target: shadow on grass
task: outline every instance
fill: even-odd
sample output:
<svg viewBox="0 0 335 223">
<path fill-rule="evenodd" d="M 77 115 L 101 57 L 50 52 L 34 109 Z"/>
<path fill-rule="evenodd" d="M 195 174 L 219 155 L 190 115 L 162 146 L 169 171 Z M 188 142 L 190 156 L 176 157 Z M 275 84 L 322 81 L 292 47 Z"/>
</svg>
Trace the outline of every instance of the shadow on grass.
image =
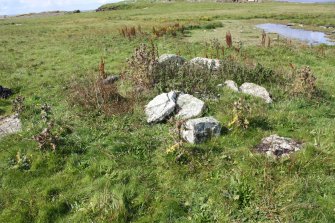
<svg viewBox="0 0 335 223">
<path fill-rule="evenodd" d="M 267 119 L 267 118 L 259 116 L 255 117 L 254 117 L 249 120 L 250 122 L 250 128 L 259 128 L 263 130 L 273 130 L 273 128 Z"/>
</svg>

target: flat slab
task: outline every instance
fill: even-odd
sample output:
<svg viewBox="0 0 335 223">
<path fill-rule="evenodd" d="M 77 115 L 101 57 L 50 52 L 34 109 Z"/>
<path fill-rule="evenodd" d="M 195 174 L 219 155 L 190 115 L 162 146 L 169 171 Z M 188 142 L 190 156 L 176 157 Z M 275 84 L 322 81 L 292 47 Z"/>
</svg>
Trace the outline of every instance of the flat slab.
<svg viewBox="0 0 335 223">
<path fill-rule="evenodd" d="M 263 138 L 260 144 L 256 147 L 256 151 L 261 152 L 259 153 L 264 153 L 270 156 L 280 157 L 283 156 L 288 155 L 295 152 L 300 150 L 302 146 L 302 143 L 300 143 L 290 138 L 281 137 L 277 135 L 270 135 L 269 137 Z"/>
<path fill-rule="evenodd" d="M 15 133 L 21 131 L 21 127 L 22 129 L 20 118 L 19 120 L 18 115 L 13 115 L 8 117 L 0 118 L 0 138 L 1 138 L 7 135 Z"/>
</svg>

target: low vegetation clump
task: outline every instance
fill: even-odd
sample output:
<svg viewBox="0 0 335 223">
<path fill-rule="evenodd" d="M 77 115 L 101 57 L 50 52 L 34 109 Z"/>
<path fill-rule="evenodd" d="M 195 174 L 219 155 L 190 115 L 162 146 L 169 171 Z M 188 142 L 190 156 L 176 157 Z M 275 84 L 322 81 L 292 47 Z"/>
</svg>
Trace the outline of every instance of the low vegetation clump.
<svg viewBox="0 0 335 223">
<path fill-rule="evenodd" d="M 124 75 L 126 76 L 125 78 L 129 80 L 132 84 L 134 88 L 133 88 L 135 92 L 141 92 L 144 90 L 152 89 L 157 82 L 156 77 L 157 79 L 159 75 L 157 72 L 158 57 L 158 53 L 157 48 L 153 42 L 152 42 L 150 46 L 145 45 L 147 44 L 142 44 L 134 50 L 133 55 L 128 59 L 127 64 L 127 69 Z"/>
<path fill-rule="evenodd" d="M 92 75 L 92 76 L 86 79 L 80 80 L 74 80 L 70 85 L 70 96 L 69 100 L 71 104 L 75 105 L 79 105 L 87 111 L 91 111 L 100 114 L 112 115 L 116 114 L 120 114 L 130 112 L 132 108 L 132 98 L 127 98 L 123 96 L 119 93 L 118 87 L 116 83 L 110 84 L 104 84 L 103 80 L 100 76 L 96 76 Z"/>
<path fill-rule="evenodd" d="M 296 72 L 295 73 L 293 83 L 293 88 L 292 90 L 294 95 L 302 95 L 311 98 L 315 96 L 317 96 L 318 92 L 319 92 L 316 86 L 316 78 L 314 74 L 312 73 L 311 68 L 307 66 L 308 67 L 303 67 Z"/>
<path fill-rule="evenodd" d="M 237 127 L 241 127 L 245 129 L 247 129 L 248 128 L 250 123 L 249 124 L 248 116 L 250 116 L 250 112 L 251 113 L 249 105 L 244 100 L 240 98 L 239 100 L 234 102 L 233 111 L 233 116 L 232 120 L 228 125 L 228 127 L 236 126 Z"/>
</svg>

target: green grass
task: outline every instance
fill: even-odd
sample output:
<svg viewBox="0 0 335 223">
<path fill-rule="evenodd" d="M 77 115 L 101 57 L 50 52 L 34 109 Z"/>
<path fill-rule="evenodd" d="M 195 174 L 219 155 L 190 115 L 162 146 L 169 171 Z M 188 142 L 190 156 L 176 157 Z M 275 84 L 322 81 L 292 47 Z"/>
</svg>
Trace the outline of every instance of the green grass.
<svg viewBox="0 0 335 223">
<path fill-rule="evenodd" d="M 318 47 L 311 48 L 298 44 L 289 45 L 284 42 L 275 43 L 269 48 L 259 47 L 260 41 L 246 38 L 242 55 L 227 49 L 226 58 L 230 55 L 240 62 L 251 63 L 258 62 L 270 69 L 285 74 L 290 72 L 289 63 L 299 66 L 309 65 L 317 77 L 317 87 L 323 91 L 323 97 L 316 99 L 291 96 L 275 83 L 264 83 L 273 94 L 275 103 L 268 106 L 258 99 L 246 97 L 252 111 L 249 118 L 250 126 L 247 130 L 235 129 L 201 145 L 195 146 L 185 144 L 174 153 L 167 154 L 166 149 L 175 144 L 174 122 L 147 126 L 143 107 L 157 92 L 151 92 L 138 102 L 133 112 L 108 117 L 93 111 L 88 112 L 79 106 L 69 103 L 70 82 L 97 73 L 101 55 L 106 59 L 106 71 L 118 73 L 125 69 L 126 60 L 140 43 L 149 43 L 146 37 L 138 37 L 130 41 L 121 37 L 117 29 L 125 25 L 132 26 L 141 25 L 144 31 L 150 32 L 153 26 L 178 22 L 184 25 L 200 25 L 204 30 L 207 24 L 216 24 L 223 21 L 222 34 L 211 35 L 223 42 L 227 22 L 232 21 L 238 27 L 252 25 L 256 21 L 296 22 L 310 25 L 316 30 L 318 25 L 335 25 L 334 4 L 294 4 L 282 3 L 238 4 L 198 3 L 177 2 L 173 3 L 138 3 L 120 10 L 97 13 L 68 14 L 54 17 L 24 18 L 11 18 L 0 21 L 0 84 L 12 88 L 17 93 L 11 99 L 18 95 L 24 95 L 26 108 L 22 115 L 23 131 L 0 140 L 0 222 L 334 222 L 335 194 L 334 190 L 335 176 L 334 110 L 335 106 L 335 48 L 324 46 L 324 56 Z M 289 158 L 274 160 L 253 152 L 252 148 L 258 144 L 262 138 L 273 133 L 300 140 L 305 143 L 304 149 Z M 186 35 L 166 36 L 155 40 L 160 53 L 179 53 L 189 59 L 204 55 L 206 47 L 195 29 Z M 41 131 L 44 125 L 40 117 L 40 106 L 44 103 L 49 103 L 61 138 L 56 152 L 40 152 L 32 137 Z M 206 101 L 208 106 L 207 115 L 213 115 L 225 125 L 231 121 L 233 103 L 241 96 L 223 88 L 219 101 Z M 12 111 L 10 100 L 0 100 L 0 114 L 8 114 Z M 28 159 L 28 168 L 16 163 L 17 152 Z M 235 31 L 231 25 L 233 37 Z M 181 153 L 181 159 L 175 159 Z"/>
</svg>

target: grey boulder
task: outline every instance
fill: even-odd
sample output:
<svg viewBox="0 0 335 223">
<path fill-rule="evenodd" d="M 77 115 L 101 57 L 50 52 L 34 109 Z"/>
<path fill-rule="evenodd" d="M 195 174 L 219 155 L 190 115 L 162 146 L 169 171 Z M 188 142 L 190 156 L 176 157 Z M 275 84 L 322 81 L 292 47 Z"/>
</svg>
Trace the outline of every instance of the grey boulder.
<svg viewBox="0 0 335 223">
<path fill-rule="evenodd" d="M 197 57 L 192 59 L 191 59 L 189 63 L 193 65 L 198 65 L 204 67 L 206 67 L 211 70 L 218 70 L 220 67 L 220 60 L 216 59 L 212 59 L 206 58 Z"/>
<path fill-rule="evenodd" d="M 198 117 L 202 115 L 204 111 L 205 107 L 205 103 L 201 100 L 191 95 L 187 94 L 180 94 L 177 99 L 177 107 L 178 111 L 175 117 L 178 119 L 188 119 Z"/>
<path fill-rule="evenodd" d="M 239 89 L 240 89 L 241 92 L 247 94 L 257 97 L 261 98 L 267 103 L 272 103 L 272 100 L 268 91 L 263 87 L 253 83 L 245 83 L 241 85 Z"/>
<path fill-rule="evenodd" d="M 188 142 L 193 144 L 197 144 L 205 141 L 209 139 L 214 136 L 219 136 L 221 132 L 221 125 L 217 120 L 212 117 L 205 117 L 203 118 L 191 119 L 187 121 L 182 125 L 181 130 L 181 137 Z"/>
<path fill-rule="evenodd" d="M 0 118 L 0 138 L 1 138 L 7 135 L 15 133 L 21 131 L 21 122 L 17 114 L 11 116 L 3 118 Z"/>
<path fill-rule="evenodd" d="M 174 64 L 178 66 L 180 66 L 184 64 L 186 60 L 182 57 L 174 54 L 163 54 L 159 57 L 158 62 L 159 64 L 164 65 Z"/>
<path fill-rule="evenodd" d="M 281 157 L 300 150 L 302 146 L 302 144 L 292 139 L 278 136 L 279 135 L 269 135 L 271 136 L 262 139 L 261 144 L 259 144 L 255 149 L 259 152 L 264 153 L 270 156 Z"/>
<path fill-rule="evenodd" d="M 176 104 L 177 92 L 173 91 L 172 91 L 168 93 L 163 93 L 157 96 L 152 100 L 145 106 L 145 111 L 147 118 L 147 122 L 150 123 L 156 123 L 164 120 L 169 116 L 175 111 Z"/>
</svg>

